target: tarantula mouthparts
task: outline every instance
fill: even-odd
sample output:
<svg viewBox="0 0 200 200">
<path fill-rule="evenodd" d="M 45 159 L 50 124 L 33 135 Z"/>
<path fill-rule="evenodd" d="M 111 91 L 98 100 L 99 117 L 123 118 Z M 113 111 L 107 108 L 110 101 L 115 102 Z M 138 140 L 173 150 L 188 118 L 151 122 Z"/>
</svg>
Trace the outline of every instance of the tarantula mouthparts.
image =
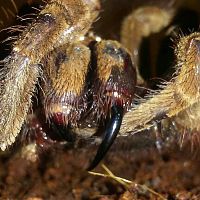
<svg viewBox="0 0 200 200">
<path fill-rule="evenodd" d="M 87 0 L 52 0 L 42 9 L 35 20 L 24 31 L 13 45 L 12 53 L 3 61 L 4 65 L 0 73 L 0 108 L 1 112 L 0 127 L 0 148 L 3 150 L 14 142 L 24 124 L 30 127 L 28 131 L 34 130 L 33 134 L 38 144 L 44 146 L 46 141 L 50 145 L 54 139 L 50 132 L 58 133 L 59 130 L 54 130 L 60 127 L 62 134 L 70 135 L 78 127 L 79 131 L 82 127 L 83 121 L 95 122 L 95 130 L 101 128 L 105 133 L 95 158 L 88 169 L 93 169 L 102 159 L 112 144 L 119 131 L 124 113 L 126 112 L 131 105 L 134 96 L 136 80 L 136 73 L 130 53 L 118 42 L 109 40 L 102 40 L 98 42 L 88 37 L 82 40 L 90 28 L 91 25 L 96 18 L 100 9 L 98 0 L 89 1 Z M 36 88 L 39 88 L 38 96 L 39 104 L 31 102 Z M 38 112 L 42 120 L 42 114 L 51 124 L 46 126 L 46 120 L 37 121 Z M 67 136 L 65 138 L 71 138 Z"/>
<path fill-rule="evenodd" d="M 78 125 L 81 130 L 81 123 L 83 120 L 83 115 L 85 120 L 90 117 L 95 119 L 98 122 L 105 121 L 106 125 L 104 137 L 94 160 L 89 169 L 94 168 L 103 157 L 113 142 L 119 130 L 124 112 L 130 107 L 134 94 L 136 79 L 136 73 L 131 61 L 131 58 L 128 52 L 116 41 L 102 40 L 90 48 L 94 58 L 90 62 L 90 52 L 88 47 L 80 44 L 72 45 L 72 49 L 68 47 L 66 53 L 66 47 L 57 49 L 50 53 L 51 57 L 46 57 L 44 73 L 48 78 L 43 87 L 44 91 L 44 104 L 46 116 L 53 122 L 56 124 L 65 126 L 70 125 L 72 129 Z M 90 78 L 90 84 L 87 84 L 87 78 L 88 66 L 90 66 L 90 76 L 92 75 L 93 79 Z M 91 101 L 91 106 L 88 106 L 88 100 Z M 58 63 L 56 59 L 62 57 Z M 87 116 L 84 115 L 86 111 Z"/>
<path fill-rule="evenodd" d="M 26 129 L 38 146 L 50 145 L 61 140 L 72 142 L 78 137 L 82 138 L 103 137 L 94 159 L 88 168 L 90 170 L 97 166 L 112 145 L 117 135 L 127 135 L 148 129 L 164 118 L 173 118 L 173 123 L 187 129 L 191 132 L 200 130 L 199 121 L 199 62 L 199 49 L 200 34 L 196 32 L 180 38 L 175 51 L 177 62 L 176 72 L 168 82 L 164 82 L 158 92 L 151 92 L 146 96 L 136 99 L 138 86 L 146 87 L 145 82 L 141 77 L 137 68 L 139 64 L 138 54 L 142 39 L 167 27 L 175 14 L 173 5 L 168 9 L 157 6 L 144 6 L 133 11 L 123 20 L 121 32 L 121 43 L 111 40 L 97 39 L 90 31 L 92 25 L 98 17 L 101 3 L 97 0 L 50 0 L 38 14 L 36 19 L 26 27 L 13 45 L 11 53 L 2 61 L 3 67 L 0 71 L 0 148 L 4 150 L 15 142 L 17 136 L 23 135 Z M 57 140 L 59 133 L 63 138 Z"/>
</svg>

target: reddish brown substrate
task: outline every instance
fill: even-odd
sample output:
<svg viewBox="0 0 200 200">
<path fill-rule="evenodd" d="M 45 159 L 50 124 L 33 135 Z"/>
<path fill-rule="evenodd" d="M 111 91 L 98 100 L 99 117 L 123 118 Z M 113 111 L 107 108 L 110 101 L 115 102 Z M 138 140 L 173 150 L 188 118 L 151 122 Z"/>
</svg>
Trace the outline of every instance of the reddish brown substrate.
<svg viewBox="0 0 200 200">
<path fill-rule="evenodd" d="M 45 153 L 41 156 L 39 162 L 32 163 L 23 159 L 18 153 L 11 155 L 2 155 L 0 159 L 0 199 L 23 199 L 27 200 L 64 199 L 85 199 L 114 200 L 118 199 L 153 200 L 157 199 L 156 195 L 151 194 L 146 191 L 142 191 L 132 186 L 129 191 L 121 185 L 113 180 L 89 175 L 83 168 L 87 166 L 89 160 L 92 156 L 91 149 L 87 151 L 80 150 L 75 152 L 71 150 L 59 149 Z M 188 147 L 181 150 L 175 145 L 169 149 L 164 150 L 160 155 L 156 149 L 133 150 L 127 149 L 123 151 L 114 151 L 110 152 L 105 163 L 110 170 L 118 176 L 132 180 L 137 183 L 144 184 L 158 192 L 170 200 L 191 200 L 200 198 L 200 177 L 199 170 L 200 164 L 199 160 L 192 158 L 195 153 L 189 154 Z M 99 166 L 95 171 L 102 171 Z"/>
</svg>

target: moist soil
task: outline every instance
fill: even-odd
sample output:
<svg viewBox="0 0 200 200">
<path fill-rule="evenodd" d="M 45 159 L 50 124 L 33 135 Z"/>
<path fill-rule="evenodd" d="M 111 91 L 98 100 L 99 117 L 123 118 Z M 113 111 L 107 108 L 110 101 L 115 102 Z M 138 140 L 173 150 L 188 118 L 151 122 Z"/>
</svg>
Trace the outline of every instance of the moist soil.
<svg viewBox="0 0 200 200">
<path fill-rule="evenodd" d="M 191 143 L 181 148 L 175 141 L 158 149 L 152 141 L 142 136 L 137 136 L 130 138 L 118 138 L 111 150 L 101 164 L 104 163 L 109 170 L 116 176 L 132 181 L 132 183 L 125 185 L 111 178 L 96 176 L 88 173 L 86 169 L 93 158 L 97 147 L 92 145 L 82 148 L 70 148 L 63 145 L 59 145 L 50 149 L 40 151 L 37 157 L 26 147 L 16 147 L 0 156 L 0 199 L 14 199 L 37 200 L 55 199 L 66 200 L 70 199 L 79 200 L 95 199 L 96 200 L 127 200 L 131 199 L 138 200 L 152 200 L 156 199 L 183 200 L 200 199 L 200 175 L 199 171 L 200 165 L 199 154 L 196 149 L 191 150 Z M 92 171 L 106 174 L 101 165 Z"/>
</svg>

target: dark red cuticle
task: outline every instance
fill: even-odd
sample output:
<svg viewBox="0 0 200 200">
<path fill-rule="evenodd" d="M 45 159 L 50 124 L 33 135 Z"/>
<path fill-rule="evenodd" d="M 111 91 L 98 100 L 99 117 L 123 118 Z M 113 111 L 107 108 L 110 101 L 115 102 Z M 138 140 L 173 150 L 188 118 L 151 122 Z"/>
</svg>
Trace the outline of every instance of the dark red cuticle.
<svg viewBox="0 0 200 200">
<path fill-rule="evenodd" d="M 52 117 L 53 122 L 58 125 L 64 125 L 65 123 L 64 116 L 62 112 L 57 112 L 59 113 L 54 113 Z"/>
</svg>

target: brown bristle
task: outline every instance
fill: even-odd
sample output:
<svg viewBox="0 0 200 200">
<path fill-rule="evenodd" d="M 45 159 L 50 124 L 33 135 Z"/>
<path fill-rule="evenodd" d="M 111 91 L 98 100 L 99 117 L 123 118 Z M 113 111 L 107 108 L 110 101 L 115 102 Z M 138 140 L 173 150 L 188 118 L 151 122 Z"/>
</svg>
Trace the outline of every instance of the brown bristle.
<svg viewBox="0 0 200 200">
<path fill-rule="evenodd" d="M 95 84 L 93 88 L 93 101 L 94 99 L 93 107 L 99 118 L 103 115 L 104 119 L 109 112 L 112 105 L 117 104 L 122 106 L 126 109 L 129 107 L 133 99 L 134 95 L 136 80 L 136 72 L 134 67 L 132 63 L 131 57 L 127 50 L 122 47 L 117 41 L 111 41 L 102 41 L 96 44 L 96 49 L 95 53 L 97 57 L 97 62 L 96 77 Z"/>
<path fill-rule="evenodd" d="M 63 119 L 58 120 L 60 124 L 62 122 L 66 127 L 68 123 L 72 125 L 76 125 L 77 119 L 78 121 L 81 115 L 87 108 L 87 100 L 85 96 L 86 85 L 85 84 L 86 77 L 90 60 L 90 53 L 89 49 L 85 46 L 77 43 L 77 44 L 69 46 L 63 46 L 55 50 L 45 57 L 44 62 L 45 68 L 44 73 L 45 71 L 46 80 L 44 84 L 44 98 L 45 110 L 47 118 L 53 117 L 57 122 L 56 117 L 60 112 Z"/>
</svg>

